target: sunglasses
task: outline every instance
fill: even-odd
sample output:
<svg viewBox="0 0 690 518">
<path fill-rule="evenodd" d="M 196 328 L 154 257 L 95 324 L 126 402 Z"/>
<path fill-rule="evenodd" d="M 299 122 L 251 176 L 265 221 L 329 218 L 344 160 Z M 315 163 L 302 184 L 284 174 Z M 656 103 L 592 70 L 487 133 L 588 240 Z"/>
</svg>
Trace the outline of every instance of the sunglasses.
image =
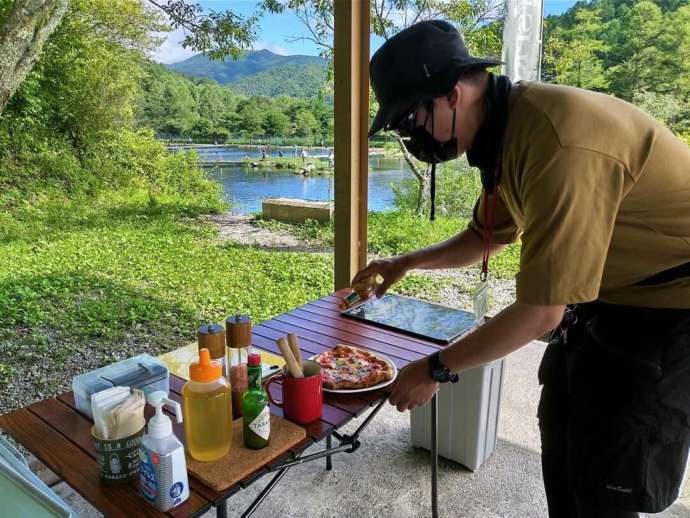
<svg viewBox="0 0 690 518">
<path fill-rule="evenodd" d="M 396 123 L 391 125 L 393 131 L 397 133 L 403 138 L 410 137 L 415 133 L 415 129 L 419 127 L 425 127 L 432 112 L 433 104 L 433 100 L 425 100 L 418 102 L 401 117 Z M 417 115 L 420 109 L 424 108 L 426 115 L 424 124 L 420 126 L 417 123 Z"/>
</svg>

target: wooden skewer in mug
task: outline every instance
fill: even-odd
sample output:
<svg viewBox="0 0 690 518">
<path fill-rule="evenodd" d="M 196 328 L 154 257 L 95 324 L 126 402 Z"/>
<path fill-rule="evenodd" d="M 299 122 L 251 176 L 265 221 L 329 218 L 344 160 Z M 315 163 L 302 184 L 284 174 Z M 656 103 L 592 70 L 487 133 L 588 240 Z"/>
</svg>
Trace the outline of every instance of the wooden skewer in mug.
<svg viewBox="0 0 690 518">
<path fill-rule="evenodd" d="M 300 349 L 297 335 L 293 333 L 288 333 L 288 342 L 292 352 L 303 373 L 304 371 L 303 360 Z"/>
<path fill-rule="evenodd" d="M 287 365 L 290 372 L 294 378 L 303 378 L 304 376 L 302 370 L 300 366 L 297 362 L 295 358 L 285 337 L 282 337 L 276 341 L 276 342 L 285 360 Z"/>
</svg>

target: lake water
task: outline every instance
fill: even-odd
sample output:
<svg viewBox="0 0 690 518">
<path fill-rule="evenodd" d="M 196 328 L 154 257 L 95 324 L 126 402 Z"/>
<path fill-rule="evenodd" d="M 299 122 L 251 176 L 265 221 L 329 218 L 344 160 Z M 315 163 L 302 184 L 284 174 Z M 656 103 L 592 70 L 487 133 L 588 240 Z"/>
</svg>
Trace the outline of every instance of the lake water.
<svg viewBox="0 0 690 518">
<path fill-rule="evenodd" d="M 236 166 L 216 166 L 209 170 L 210 177 L 222 185 L 225 198 L 232 203 L 232 212 L 237 213 L 260 212 L 263 198 L 284 197 L 323 201 L 333 200 L 334 180 L 332 176 L 305 176 L 284 170 L 260 170 Z M 380 211 L 393 208 L 394 195 L 391 185 L 398 183 L 405 179 L 415 178 L 402 159 L 373 156 L 369 159 L 369 186 L 368 202 L 369 210 Z M 258 159 L 262 158 L 257 149 L 234 146 L 219 146 L 196 149 L 204 162 L 240 160 L 246 156 Z M 308 153 L 313 156 L 328 154 L 328 148 L 311 148 Z M 295 157 L 295 148 L 283 151 L 285 157 Z M 277 151 L 273 148 L 267 153 L 269 158 L 277 156 Z M 296 152 L 298 157 L 300 147 Z"/>
</svg>

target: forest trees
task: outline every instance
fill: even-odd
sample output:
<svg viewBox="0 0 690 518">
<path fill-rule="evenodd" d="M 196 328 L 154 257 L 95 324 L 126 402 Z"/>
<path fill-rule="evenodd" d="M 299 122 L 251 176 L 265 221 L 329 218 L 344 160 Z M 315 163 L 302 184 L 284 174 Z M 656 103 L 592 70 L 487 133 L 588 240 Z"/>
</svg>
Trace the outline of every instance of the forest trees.
<svg viewBox="0 0 690 518">
<path fill-rule="evenodd" d="M 613 0 L 596 0 L 587 4 L 581 3 L 562 15 L 549 17 L 546 21 L 543 77 L 548 81 L 606 92 L 639 105 L 679 134 L 690 133 L 690 6 L 686 0 L 662 1 L 640 0 L 633 1 Z"/>
<path fill-rule="evenodd" d="M 168 70 L 162 65 L 147 63 L 145 76 L 142 80 L 137 112 L 137 121 L 140 126 L 153 128 L 161 137 L 168 138 L 190 137 L 201 140 L 225 141 L 229 137 L 255 138 L 260 137 L 299 137 L 311 140 L 331 140 L 333 135 L 333 109 L 331 104 L 321 97 L 306 99 L 283 96 L 273 98 L 262 96 L 245 97 L 229 87 L 220 85 L 209 79 L 193 79 Z"/>
</svg>

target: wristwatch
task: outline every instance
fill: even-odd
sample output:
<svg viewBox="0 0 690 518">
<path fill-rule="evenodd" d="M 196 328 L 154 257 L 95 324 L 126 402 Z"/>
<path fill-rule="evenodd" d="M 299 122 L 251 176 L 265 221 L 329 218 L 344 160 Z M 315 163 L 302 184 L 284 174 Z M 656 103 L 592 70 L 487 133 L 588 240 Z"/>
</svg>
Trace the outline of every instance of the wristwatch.
<svg viewBox="0 0 690 518">
<path fill-rule="evenodd" d="M 430 377 L 435 381 L 441 383 L 445 383 L 449 382 L 453 383 L 457 383 L 459 379 L 458 374 L 452 373 L 442 362 L 440 356 L 440 351 L 438 351 L 429 356 L 428 367 Z"/>
</svg>

